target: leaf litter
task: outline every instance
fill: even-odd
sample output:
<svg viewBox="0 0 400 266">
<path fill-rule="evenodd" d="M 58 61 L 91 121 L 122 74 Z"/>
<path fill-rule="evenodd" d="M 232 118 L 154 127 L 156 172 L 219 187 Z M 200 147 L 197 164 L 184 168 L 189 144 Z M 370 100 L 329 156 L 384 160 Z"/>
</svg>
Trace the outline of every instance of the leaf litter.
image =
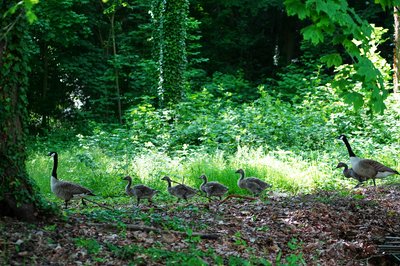
<svg viewBox="0 0 400 266">
<path fill-rule="evenodd" d="M 252 265 L 395 265 L 397 260 L 386 254 L 381 254 L 377 247 L 384 242 L 386 236 L 400 236 L 400 186 L 386 186 L 364 188 L 347 193 L 320 191 L 313 194 L 301 195 L 291 197 L 283 194 L 271 194 L 255 201 L 232 198 L 220 205 L 216 202 L 209 203 L 199 202 L 179 205 L 165 204 L 154 207 L 143 205 L 132 212 L 132 206 L 122 205 L 116 207 L 116 212 L 80 207 L 73 211 L 69 210 L 64 218 L 33 224 L 17 221 L 11 218 L 4 217 L 0 219 L 0 260 L 2 265 L 123 265 L 130 263 L 136 265 L 164 265 L 168 264 L 193 265 L 238 265 L 247 262 Z M 215 234 L 217 239 L 202 239 L 201 234 Z M 139 230 L 143 227 L 149 230 Z"/>
</svg>

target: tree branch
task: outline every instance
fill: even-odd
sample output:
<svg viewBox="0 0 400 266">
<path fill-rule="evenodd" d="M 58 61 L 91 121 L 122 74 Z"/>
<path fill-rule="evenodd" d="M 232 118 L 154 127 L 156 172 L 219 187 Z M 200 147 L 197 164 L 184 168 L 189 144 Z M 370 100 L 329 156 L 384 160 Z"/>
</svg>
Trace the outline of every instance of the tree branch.
<svg viewBox="0 0 400 266">
<path fill-rule="evenodd" d="M 257 198 L 253 197 L 246 196 L 234 194 L 230 195 L 228 195 L 225 199 L 220 202 L 219 203 L 218 205 L 225 203 L 228 199 L 233 198 L 238 198 L 250 200 L 257 200 Z"/>
<path fill-rule="evenodd" d="M 189 236 L 197 236 L 201 238 L 202 239 L 214 240 L 218 239 L 221 235 L 214 233 L 209 233 L 193 232 L 189 235 L 188 233 L 179 231 L 169 230 L 163 230 L 158 228 L 146 226 L 142 226 L 130 224 L 127 224 L 123 227 L 128 230 L 135 231 L 154 232 L 162 234 L 166 234 L 170 233 L 184 236 L 188 237 Z M 109 223 L 105 224 L 101 223 L 90 223 L 88 224 L 89 226 L 102 227 L 108 229 L 120 229 L 122 226 L 114 223 Z"/>
</svg>

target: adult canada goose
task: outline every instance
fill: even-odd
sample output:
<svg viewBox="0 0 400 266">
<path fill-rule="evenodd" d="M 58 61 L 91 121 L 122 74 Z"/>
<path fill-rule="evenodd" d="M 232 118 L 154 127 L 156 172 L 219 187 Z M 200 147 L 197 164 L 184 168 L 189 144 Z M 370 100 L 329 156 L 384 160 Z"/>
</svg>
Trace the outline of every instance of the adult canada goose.
<svg viewBox="0 0 400 266">
<path fill-rule="evenodd" d="M 208 182 L 207 176 L 203 174 L 199 178 L 203 180 L 203 182 L 200 186 L 200 190 L 206 193 L 209 198 L 213 196 L 218 197 L 221 201 L 221 197 L 228 191 L 228 188 L 218 182 L 212 181 L 213 182 Z"/>
<path fill-rule="evenodd" d="M 342 162 L 339 162 L 336 168 L 344 168 L 343 173 L 344 176 L 348 178 L 352 178 L 357 180 L 359 183 L 354 187 L 357 188 L 361 183 L 367 180 L 356 173 L 354 171 L 352 168 L 349 169 L 347 164 Z"/>
<path fill-rule="evenodd" d="M 140 199 L 147 199 L 151 204 L 152 202 L 152 197 L 160 191 L 156 190 L 144 185 L 136 185 L 132 187 L 131 188 L 132 183 L 132 179 L 131 176 L 127 176 L 122 179 L 129 181 L 125 188 L 126 194 L 130 196 L 135 196 L 137 200 L 137 205 L 139 205 Z"/>
<path fill-rule="evenodd" d="M 74 183 L 65 181 L 60 181 L 57 176 L 58 156 L 57 152 L 51 152 L 47 155 L 53 157 L 54 162 L 53 167 L 51 178 L 51 191 L 59 198 L 63 199 L 65 202 L 65 208 L 68 208 L 68 203 L 71 199 L 76 198 L 81 198 L 82 204 L 86 204 L 84 201 L 84 197 L 89 196 L 95 196 L 90 190 L 84 187 Z"/>
<path fill-rule="evenodd" d="M 377 178 L 381 178 L 400 173 L 395 170 L 384 165 L 374 160 L 368 159 L 363 159 L 356 156 L 353 151 L 348 141 L 346 136 L 342 134 L 337 138 L 344 142 L 348 151 L 353 171 L 363 178 L 369 179 L 373 179 L 374 186 L 376 186 L 375 179 Z"/>
<path fill-rule="evenodd" d="M 234 173 L 239 173 L 240 177 L 237 183 L 240 188 L 245 189 L 257 196 L 258 195 L 267 188 L 272 186 L 271 185 L 257 178 L 253 177 L 251 177 L 245 178 L 245 173 L 243 169 L 239 169 Z"/>
<path fill-rule="evenodd" d="M 175 186 L 172 186 L 171 184 L 171 180 L 169 176 L 165 176 L 161 179 L 168 182 L 168 192 L 172 195 L 178 198 L 177 203 L 182 199 L 186 200 L 186 201 L 190 198 L 191 198 L 197 194 L 197 190 L 183 184 L 179 184 Z"/>
</svg>

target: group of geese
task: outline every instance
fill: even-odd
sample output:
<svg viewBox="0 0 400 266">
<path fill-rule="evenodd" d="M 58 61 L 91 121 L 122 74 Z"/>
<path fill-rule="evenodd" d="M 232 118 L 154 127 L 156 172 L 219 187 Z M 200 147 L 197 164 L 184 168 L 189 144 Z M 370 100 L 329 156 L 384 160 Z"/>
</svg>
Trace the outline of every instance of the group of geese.
<svg viewBox="0 0 400 266">
<path fill-rule="evenodd" d="M 337 138 L 343 141 L 347 149 L 350 158 L 350 162 L 353 168 L 348 168 L 348 164 L 341 162 L 338 163 L 337 168 L 344 168 L 343 172 L 344 176 L 348 178 L 352 178 L 358 181 L 358 183 L 355 188 L 357 187 L 365 181 L 372 179 L 375 187 L 376 185 L 375 178 L 384 178 L 391 175 L 399 174 L 399 172 L 391 168 L 386 166 L 379 162 L 374 160 L 360 158 L 356 156 L 351 147 L 346 136 L 342 134 Z"/>
<path fill-rule="evenodd" d="M 340 135 L 338 139 L 343 141 L 348 151 L 352 168 L 349 168 L 347 164 L 340 162 L 336 168 L 344 168 L 343 173 L 345 177 L 355 179 L 359 182 L 356 187 L 366 180 L 372 179 L 375 187 L 375 178 L 383 178 L 395 174 L 400 174 L 397 171 L 373 160 L 360 158 L 355 155 L 345 135 Z M 57 174 L 58 160 L 58 156 L 57 152 L 50 152 L 48 155 L 54 158 L 53 166 L 51 178 L 51 191 L 59 198 L 65 201 L 65 208 L 67 208 L 70 200 L 78 198 L 82 199 L 82 204 L 85 204 L 84 199 L 87 196 L 94 195 L 92 191 L 78 184 L 59 180 Z M 237 182 L 239 188 L 244 189 L 256 196 L 260 195 L 263 191 L 271 186 L 271 185 L 255 177 L 245 177 L 245 173 L 243 169 L 238 169 L 235 173 L 241 175 Z M 128 183 L 125 188 L 126 194 L 136 198 L 138 206 L 141 199 L 146 199 L 151 203 L 153 198 L 159 191 L 142 184 L 132 186 L 132 179 L 129 175 L 124 178 Z M 161 179 L 167 182 L 167 189 L 169 194 L 177 198 L 177 203 L 182 199 L 186 201 L 200 192 L 198 190 L 183 184 L 173 185 L 170 176 L 165 176 Z M 222 196 L 228 192 L 228 187 L 218 182 L 214 181 L 208 182 L 207 175 L 202 175 L 198 178 L 204 180 L 200 186 L 200 191 L 205 194 L 207 198 L 217 197 L 221 200 Z"/>
<path fill-rule="evenodd" d="M 47 155 L 53 157 L 53 168 L 51 178 L 51 191 L 59 198 L 65 200 L 65 208 L 68 208 L 68 204 L 70 200 L 78 198 L 82 199 L 82 204 L 86 205 L 84 200 L 86 196 L 94 196 L 93 192 L 87 188 L 75 183 L 59 180 L 57 174 L 58 160 L 58 156 L 57 152 L 51 152 Z M 122 179 L 129 181 L 125 188 L 125 191 L 128 196 L 136 197 L 137 205 L 139 205 L 141 199 L 146 199 L 152 204 L 152 199 L 159 191 L 142 184 L 132 186 L 132 176 L 127 176 Z M 240 188 L 245 189 L 256 196 L 262 193 L 266 188 L 271 187 L 271 185 L 255 177 L 245 177 L 245 173 L 243 169 L 240 169 L 235 172 L 241 175 L 237 183 Z M 169 176 L 164 176 L 161 180 L 167 181 L 167 189 L 169 194 L 177 198 L 177 203 L 182 199 L 186 201 L 199 193 L 199 190 L 183 184 L 180 184 L 173 186 L 172 183 L 173 182 Z M 215 181 L 208 182 L 207 176 L 203 174 L 199 178 L 203 180 L 203 182 L 200 186 L 200 191 L 204 193 L 207 198 L 217 197 L 221 200 L 222 196 L 228 192 L 228 187 L 227 187 L 220 183 Z"/>
</svg>

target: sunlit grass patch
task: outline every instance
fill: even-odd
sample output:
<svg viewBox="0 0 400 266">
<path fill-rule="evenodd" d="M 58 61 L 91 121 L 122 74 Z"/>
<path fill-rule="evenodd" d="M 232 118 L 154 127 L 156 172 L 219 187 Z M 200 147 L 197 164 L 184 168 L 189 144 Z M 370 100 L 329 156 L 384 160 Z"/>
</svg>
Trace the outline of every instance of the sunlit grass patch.
<svg viewBox="0 0 400 266">
<path fill-rule="evenodd" d="M 172 155 L 158 150 L 154 147 L 146 148 L 141 153 L 133 154 L 120 154 L 116 151 L 105 151 L 96 146 L 89 149 L 80 147 L 73 147 L 59 151 L 59 162 L 58 175 L 60 179 L 77 183 L 89 188 L 100 197 L 118 197 L 126 195 L 124 189 L 127 184 L 122 178 L 127 175 L 133 176 L 133 184 L 144 184 L 161 191 L 155 198 L 155 202 L 161 197 L 163 201 L 172 202 L 177 200 L 167 193 L 167 183 L 160 179 L 165 175 L 169 175 L 173 180 L 193 187 L 198 189 L 202 181 L 198 177 L 205 173 L 210 181 L 217 181 L 228 187 L 230 194 L 249 194 L 248 192 L 238 187 L 237 182 L 239 175 L 234 172 L 239 168 L 243 168 L 248 176 L 257 177 L 273 185 L 272 190 L 291 194 L 306 193 L 321 189 L 351 189 L 358 183 L 354 180 L 344 178 L 341 169 L 336 169 L 336 164 L 341 160 L 347 162 L 346 154 L 334 151 L 329 154 L 321 152 L 315 152 L 299 155 L 289 151 L 271 151 L 266 147 L 251 148 L 247 147 L 238 147 L 237 153 L 229 154 L 218 150 L 212 153 L 201 150 L 194 151 L 176 152 Z M 36 182 L 42 193 L 52 200 L 56 200 L 50 189 L 50 177 L 53 164 L 53 160 L 41 151 L 30 151 L 27 166 L 28 173 Z M 394 156 L 386 150 L 381 150 L 378 155 L 386 161 L 392 161 Z M 394 183 L 399 177 L 389 177 L 383 181 L 377 180 L 378 184 L 389 182 Z"/>
</svg>

